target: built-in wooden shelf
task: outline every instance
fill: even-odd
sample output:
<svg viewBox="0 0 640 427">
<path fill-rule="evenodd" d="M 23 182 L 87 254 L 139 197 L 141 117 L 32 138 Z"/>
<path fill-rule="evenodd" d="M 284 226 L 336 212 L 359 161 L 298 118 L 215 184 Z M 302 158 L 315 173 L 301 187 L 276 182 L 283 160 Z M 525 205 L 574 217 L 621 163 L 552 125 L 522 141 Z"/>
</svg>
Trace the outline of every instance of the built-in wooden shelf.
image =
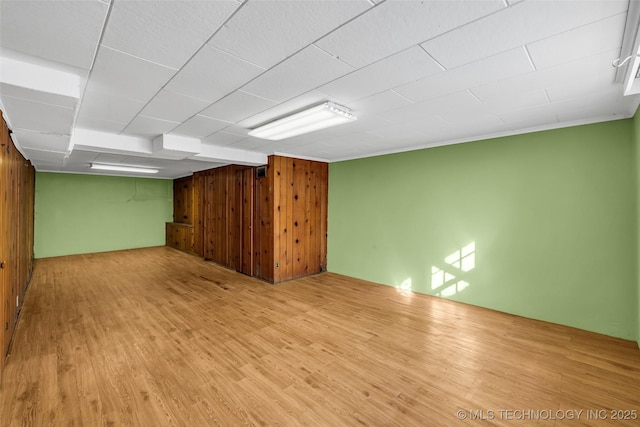
<svg viewBox="0 0 640 427">
<path fill-rule="evenodd" d="M 169 222 L 166 225 L 166 245 L 189 253 L 195 254 L 194 245 L 194 228 L 192 224 Z"/>
</svg>

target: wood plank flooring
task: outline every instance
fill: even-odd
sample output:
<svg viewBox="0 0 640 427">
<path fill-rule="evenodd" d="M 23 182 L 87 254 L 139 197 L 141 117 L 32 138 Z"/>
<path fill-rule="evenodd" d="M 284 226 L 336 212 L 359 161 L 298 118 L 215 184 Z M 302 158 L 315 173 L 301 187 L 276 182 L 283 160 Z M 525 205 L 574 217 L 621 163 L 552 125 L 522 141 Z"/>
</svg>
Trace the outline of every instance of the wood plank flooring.
<svg viewBox="0 0 640 427">
<path fill-rule="evenodd" d="M 2 378 L 0 420 L 2 426 L 34 425 L 77 426 L 120 425 L 157 426 L 260 425 L 491 426 L 640 425 L 640 352 L 635 343 L 417 294 L 405 295 L 392 288 L 327 273 L 274 286 L 230 271 L 167 247 L 144 249 L 38 260 Z"/>
</svg>

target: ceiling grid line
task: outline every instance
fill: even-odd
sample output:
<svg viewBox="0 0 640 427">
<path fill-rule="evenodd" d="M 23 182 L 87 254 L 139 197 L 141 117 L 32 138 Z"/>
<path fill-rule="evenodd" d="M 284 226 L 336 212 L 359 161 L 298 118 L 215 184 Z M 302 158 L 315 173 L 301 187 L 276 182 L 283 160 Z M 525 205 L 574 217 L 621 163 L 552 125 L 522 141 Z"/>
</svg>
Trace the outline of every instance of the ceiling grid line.
<svg viewBox="0 0 640 427">
<path fill-rule="evenodd" d="M 527 49 L 527 45 L 524 45 L 523 48 L 527 57 L 528 60 L 534 72 L 537 68 L 532 58 L 528 48 Z"/>
<path fill-rule="evenodd" d="M 193 54 L 187 61 L 182 64 L 182 66 L 176 71 L 178 72 L 188 64 L 200 51 L 208 46 L 208 42 L 223 28 L 226 23 L 230 21 L 233 17 L 237 13 L 245 6 L 246 2 L 243 1 L 218 27 L 213 33 Z M 130 122 L 126 125 L 124 129 L 131 125 L 133 121 L 137 116 L 155 97 L 161 91 L 174 79 L 177 74 L 176 72 L 156 93 L 138 112 Z"/>
</svg>

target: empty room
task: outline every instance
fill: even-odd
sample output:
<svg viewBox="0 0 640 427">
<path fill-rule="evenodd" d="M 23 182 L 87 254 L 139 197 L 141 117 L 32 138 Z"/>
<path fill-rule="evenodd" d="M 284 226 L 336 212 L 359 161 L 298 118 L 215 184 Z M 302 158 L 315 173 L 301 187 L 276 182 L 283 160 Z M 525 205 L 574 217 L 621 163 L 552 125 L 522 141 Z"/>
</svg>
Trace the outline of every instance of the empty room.
<svg viewBox="0 0 640 427">
<path fill-rule="evenodd" d="M 0 426 L 299 426 L 638 426 L 640 415 L 640 0 L 0 0 Z"/>
</svg>

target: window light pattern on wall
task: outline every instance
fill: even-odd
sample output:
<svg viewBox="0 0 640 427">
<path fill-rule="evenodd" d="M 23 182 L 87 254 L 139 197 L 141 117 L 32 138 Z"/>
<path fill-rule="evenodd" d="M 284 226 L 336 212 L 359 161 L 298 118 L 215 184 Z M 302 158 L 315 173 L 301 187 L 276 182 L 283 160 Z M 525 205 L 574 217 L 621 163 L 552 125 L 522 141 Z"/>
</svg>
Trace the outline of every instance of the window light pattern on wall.
<svg viewBox="0 0 640 427">
<path fill-rule="evenodd" d="M 474 269 L 476 265 L 475 254 L 476 251 L 475 242 L 472 242 L 467 245 L 447 256 L 443 259 L 448 266 L 441 268 L 434 266 L 431 267 L 431 287 L 432 291 L 437 291 L 436 296 L 449 297 L 465 289 L 471 284 L 467 281 L 458 279 L 458 277 Z"/>
</svg>

